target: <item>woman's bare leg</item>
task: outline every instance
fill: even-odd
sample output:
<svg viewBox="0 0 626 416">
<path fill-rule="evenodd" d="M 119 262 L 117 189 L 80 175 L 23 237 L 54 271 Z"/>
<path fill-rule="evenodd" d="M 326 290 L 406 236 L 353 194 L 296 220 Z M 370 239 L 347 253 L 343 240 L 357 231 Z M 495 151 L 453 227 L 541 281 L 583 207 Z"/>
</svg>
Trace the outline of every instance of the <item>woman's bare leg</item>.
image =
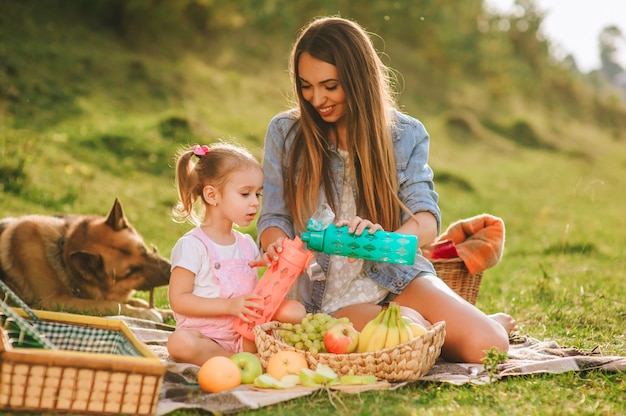
<svg viewBox="0 0 626 416">
<path fill-rule="evenodd" d="M 381 306 L 371 303 L 365 303 L 363 304 L 357 304 L 348 306 L 336 312 L 333 316 L 337 318 L 347 317 L 353 325 L 356 330 L 361 331 L 366 324 L 371 320 L 375 318 L 377 314 L 381 311 Z"/>
<path fill-rule="evenodd" d="M 409 307 L 419 312 L 424 318 L 433 323 L 441 321 L 446 321 L 446 335 L 442 353 L 443 357 L 449 361 L 462 362 L 480 363 L 486 351 L 494 347 L 499 351 L 509 351 L 508 332 L 498 320 L 491 318 L 457 294 L 438 277 L 426 275 L 415 279 L 393 300 L 401 305 Z"/>
</svg>

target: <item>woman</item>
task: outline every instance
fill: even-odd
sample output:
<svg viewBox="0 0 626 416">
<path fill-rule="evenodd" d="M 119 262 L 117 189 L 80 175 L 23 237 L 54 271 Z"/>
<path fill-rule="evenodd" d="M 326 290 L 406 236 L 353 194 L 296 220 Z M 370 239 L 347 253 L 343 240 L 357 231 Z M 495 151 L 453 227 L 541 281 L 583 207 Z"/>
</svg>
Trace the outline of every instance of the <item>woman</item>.
<svg viewBox="0 0 626 416">
<path fill-rule="evenodd" d="M 441 220 L 437 194 L 434 190 L 433 173 L 428 164 L 429 137 L 421 122 L 397 111 L 391 92 L 389 70 L 381 62 L 366 32 L 357 23 L 342 18 L 328 17 L 315 20 L 302 30 L 292 51 L 290 64 L 298 107 L 273 117 L 267 130 L 263 167 L 265 175 L 261 214 L 257 224 L 262 248 L 273 257 L 282 239 L 301 235 L 310 217 L 323 202 L 329 204 L 339 220 L 338 225 L 348 225 L 351 232 L 361 233 L 381 229 L 417 235 L 420 247 L 432 242 L 440 232 Z M 508 315 L 498 314 L 492 319 L 459 296 L 437 277 L 433 266 L 418 252 L 415 264 L 410 266 L 350 259 L 316 253 L 316 259 L 325 274 L 325 280 L 315 281 L 301 275 L 291 292 L 311 312 L 322 311 L 338 317 L 347 316 L 359 330 L 378 313 L 382 303 L 392 300 L 403 306 L 407 315 L 412 308 L 414 319 L 424 318 L 430 322 L 446 321 L 446 337 L 442 353 L 447 360 L 480 363 L 486 351 L 493 347 L 500 351 L 508 351 L 508 330 L 514 329 L 515 323 Z"/>
</svg>

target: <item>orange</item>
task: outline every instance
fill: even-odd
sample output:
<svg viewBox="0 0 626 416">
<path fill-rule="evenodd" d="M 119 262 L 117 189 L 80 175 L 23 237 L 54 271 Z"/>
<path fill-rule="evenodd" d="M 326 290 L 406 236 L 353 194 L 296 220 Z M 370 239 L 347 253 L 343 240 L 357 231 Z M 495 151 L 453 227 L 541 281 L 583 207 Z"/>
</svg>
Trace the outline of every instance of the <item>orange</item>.
<svg viewBox="0 0 626 416">
<path fill-rule="evenodd" d="M 200 368 L 197 375 L 198 383 L 202 390 L 209 392 L 214 393 L 230 389 L 241 385 L 241 374 L 238 366 L 230 358 L 222 356 L 216 356 L 207 360 Z"/>
<path fill-rule="evenodd" d="M 308 368 L 307 362 L 303 355 L 297 352 L 289 350 L 283 350 L 272 355 L 269 359 L 267 365 L 266 372 L 279 381 L 284 375 L 299 375 L 302 368 Z"/>
</svg>

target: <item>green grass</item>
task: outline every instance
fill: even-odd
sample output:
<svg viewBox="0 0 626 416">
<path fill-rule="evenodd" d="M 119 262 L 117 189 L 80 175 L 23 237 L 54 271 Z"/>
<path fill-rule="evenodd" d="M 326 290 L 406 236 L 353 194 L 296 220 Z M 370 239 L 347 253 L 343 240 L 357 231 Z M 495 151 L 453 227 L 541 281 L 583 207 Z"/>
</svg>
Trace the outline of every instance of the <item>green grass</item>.
<svg viewBox="0 0 626 416">
<path fill-rule="evenodd" d="M 195 39 L 193 48 L 181 47 L 174 37 L 159 50 L 150 44 L 129 45 L 104 29 L 89 31 L 83 26 L 40 24 L 40 18 L 15 13 L 14 23 L 23 29 L 0 24 L 1 87 L 0 114 L 0 217 L 33 213 L 107 213 L 116 197 L 120 198 L 128 217 L 149 244 L 154 244 L 165 257 L 189 226 L 174 223 L 169 216 L 176 199 L 172 166 L 175 151 L 181 146 L 223 138 L 240 140 L 260 158 L 266 126 L 273 114 L 287 107 L 289 80 L 285 69 L 289 38 L 278 38 L 266 49 L 249 35 L 224 36 L 211 43 L 207 38 Z M 626 355 L 626 246 L 625 241 L 626 135 L 601 122 L 581 122 L 558 109 L 549 112 L 519 93 L 504 106 L 487 98 L 480 87 L 458 78 L 455 83 L 462 87 L 444 112 L 431 109 L 411 71 L 415 58 L 405 54 L 391 61 L 399 63 L 407 88 L 400 100 L 406 110 L 424 122 L 431 135 L 431 159 L 445 227 L 457 220 L 486 212 L 503 218 L 506 226 L 505 252 L 500 264 L 486 271 L 476 305 L 487 312 L 504 311 L 516 317 L 524 334 L 587 350 L 597 348 L 606 355 Z M 321 393 L 244 414 L 290 415 L 465 414 L 500 415 L 625 414 L 626 373 L 591 372 L 514 377 L 486 386 L 455 386 L 423 382 L 392 391 L 364 393 L 356 396 Z M 158 306 L 167 307 L 166 287 L 156 292 Z M 186 410 L 176 415 L 207 414 Z M 575 101 L 563 102 L 563 108 L 573 106 Z"/>
</svg>

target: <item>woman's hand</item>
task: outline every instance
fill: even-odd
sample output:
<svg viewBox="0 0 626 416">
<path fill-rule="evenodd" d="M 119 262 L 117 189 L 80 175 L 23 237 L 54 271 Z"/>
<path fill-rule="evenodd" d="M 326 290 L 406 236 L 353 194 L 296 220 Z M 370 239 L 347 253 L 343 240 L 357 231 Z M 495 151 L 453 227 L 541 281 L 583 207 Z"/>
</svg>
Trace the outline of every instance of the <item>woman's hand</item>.
<svg viewBox="0 0 626 416">
<path fill-rule="evenodd" d="M 347 225 L 349 233 L 354 234 L 358 236 L 362 234 L 368 228 L 371 235 L 377 231 L 382 231 L 383 227 L 378 223 L 374 223 L 370 221 L 357 216 L 356 216 L 350 220 L 339 220 L 336 224 L 337 227 L 341 227 Z"/>
<path fill-rule="evenodd" d="M 261 298 L 255 294 L 248 294 L 246 295 L 238 296 L 230 299 L 230 307 L 231 315 L 235 316 L 241 319 L 243 322 L 250 323 L 251 319 L 248 317 L 257 318 L 261 316 L 257 311 L 262 309 Z"/>
<path fill-rule="evenodd" d="M 268 261 L 273 262 L 277 261 L 279 256 L 282 251 L 282 247 L 285 237 L 280 237 L 273 242 L 267 245 L 265 251 L 264 256 Z"/>
<path fill-rule="evenodd" d="M 369 233 L 373 234 L 377 231 L 381 230 L 382 232 L 383 228 L 380 224 L 369 221 L 357 216 L 356 216 L 350 220 L 340 220 L 335 224 L 337 227 L 348 226 L 348 232 L 357 236 L 362 235 L 364 231 L 369 229 Z M 348 263 L 353 263 L 358 260 L 355 258 L 348 258 Z"/>
<path fill-rule="evenodd" d="M 278 257 L 282 251 L 282 244 L 285 239 L 284 237 L 279 237 L 276 241 L 268 245 L 265 251 L 261 255 L 261 259 L 249 262 L 248 265 L 251 267 L 270 267 L 274 262 L 278 261 Z"/>
</svg>

